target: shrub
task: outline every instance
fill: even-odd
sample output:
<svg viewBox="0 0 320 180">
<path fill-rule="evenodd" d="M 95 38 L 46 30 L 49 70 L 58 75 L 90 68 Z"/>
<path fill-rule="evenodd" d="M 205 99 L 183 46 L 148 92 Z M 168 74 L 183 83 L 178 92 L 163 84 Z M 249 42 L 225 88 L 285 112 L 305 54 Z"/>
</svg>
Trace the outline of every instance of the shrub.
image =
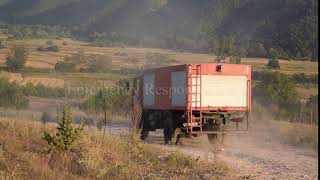
<svg viewBox="0 0 320 180">
<path fill-rule="evenodd" d="M 230 63 L 236 64 L 240 64 L 241 62 L 241 57 L 237 55 L 235 56 L 231 56 L 230 59 Z"/>
<path fill-rule="evenodd" d="M 117 56 L 127 57 L 130 56 L 125 52 L 117 52 L 112 55 Z"/>
<path fill-rule="evenodd" d="M 88 61 L 89 61 L 88 65 L 88 69 L 87 67 L 86 71 L 91 72 L 105 72 L 111 69 L 112 67 L 112 59 L 110 57 L 106 56 L 97 55 L 95 56 L 91 56 Z"/>
<path fill-rule="evenodd" d="M 46 50 L 49 51 L 54 52 L 58 52 L 59 51 L 59 47 L 56 45 L 51 45 L 47 47 Z"/>
<path fill-rule="evenodd" d="M 163 65 L 176 62 L 176 61 L 167 54 L 160 53 L 158 52 L 155 52 L 151 53 L 147 53 L 145 57 L 147 61 L 147 64 L 152 65 Z"/>
<path fill-rule="evenodd" d="M 249 50 L 248 48 L 248 54 L 249 56 L 258 57 L 264 58 L 267 57 L 267 52 L 263 44 L 259 43 L 253 43 L 250 46 Z"/>
<path fill-rule="evenodd" d="M 67 91 L 65 89 L 56 87 L 56 88 L 47 87 L 41 84 L 39 84 L 36 86 L 29 82 L 29 83 L 25 84 L 27 85 L 23 87 L 23 91 L 25 95 L 29 96 L 46 97 L 64 97 L 67 95 Z"/>
<path fill-rule="evenodd" d="M 37 48 L 38 51 L 47 52 L 58 52 L 59 51 L 59 47 L 56 45 L 51 45 L 47 47 L 41 46 Z"/>
<path fill-rule="evenodd" d="M 75 72 L 76 70 L 76 64 L 72 62 L 57 62 L 55 66 L 55 70 L 59 72 Z"/>
<path fill-rule="evenodd" d="M 65 41 L 63 41 L 62 45 L 65 46 L 69 44 Z"/>
<path fill-rule="evenodd" d="M 66 105 L 63 110 L 61 119 L 58 119 L 58 124 L 57 131 L 55 135 L 51 135 L 48 131 L 44 131 L 43 135 L 43 139 L 48 143 L 50 151 L 51 150 L 68 150 L 79 138 L 84 127 L 84 125 L 83 120 L 81 123 L 79 127 L 75 128 L 72 124 L 72 115 L 70 106 Z"/>
<path fill-rule="evenodd" d="M 268 62 L 267 67 L 271 69 L 280 69 L 280 65 L 278 60 L 276 59 L 270 59 Z"/>
<path fill-rule="evenodd" d="M 50 46 L 54 44 L 52 40 L 49 40 L 45 43 Z"/>
<path fill-rule="evenodd" d="M 39 46 L 37 49 L 38 51 L 42 51 L 43 52 L 48 51 L 45 49 L 47 48 L 43 46 Z"/>
<path fill-rule="evenodd" d="M 137 57 L 133 56 L 129 56 L 127 59 L 129 63 L 130 63 L 134 64 L 139 63 L 139 59 Z"/>
<path fill-rule="evenodd" d="M 41 122 L 45 124 L 46 123 L 51 121 L 51 117 L 49 113 L 47 112 L 43 112 L 41 116 Z"/>
<path fill-rule="evenodd" d="M 27 56 L 28 54 L 26 49 L 22 46 L 16 46 L 12 48 L 10 53 L 6 60 L 6 64 L 8 68 L 11 72 L 14 72 L 18 70 L 21 70 L 24 66 L 27 60 Z"/>
<path fill-rule="evenodd" d="M 272 48 L 270 48 L 268 54 L 269 61 L 268 62 L 267 67 L 273 69 L 280 69 L 280 65 L 278 59 L 279 53 L 276 49 Z"/>
<path fill-rule="evenodd" d="M 266 106 L 275 106 L 274 110 L 275 109 L 279 115 L 294 117 L 294 114 L 290 112 L 298 112 L 297 108 L 298 102 L 298 94 L 295 88 L 295 85 L 290 79 L 287 75 L 278 72 L 272 73 L 270 71 L 269 75 L 262 78 L 260 82 L 253 88 L 253 96 L 262 104 Z"/>
<path fill-rule="evenodd" d="M 23 91 L 16 83 L 10 83 L 7 79 L 3 78 L 0 78 L 0 107 L 12 107 L 18 109 L 20 109 L 28 106 L 28 100 Z"/>
<path fill-rule="evenodd" d="M 2 41 L 0 41 L 0 49 L 2 49 L 6 48 L 6 47 Z"/>
</svg>

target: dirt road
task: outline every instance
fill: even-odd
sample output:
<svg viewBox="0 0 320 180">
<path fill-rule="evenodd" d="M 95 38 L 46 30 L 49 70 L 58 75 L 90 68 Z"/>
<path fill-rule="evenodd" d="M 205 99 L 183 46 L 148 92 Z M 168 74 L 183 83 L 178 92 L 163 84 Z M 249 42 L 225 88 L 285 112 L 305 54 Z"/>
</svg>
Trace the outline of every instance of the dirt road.
<svg viewBox="0 0 320 180">
<path fill-rule="evenodd" d="M 318 179 L 318 153 L 312 150 L 301 149 L 286 145 L 281 145 L 280 143 L 260 141 L 248 133 L 244 133 L 230 136 L 226 138 L 225 142 L 222 146 L 218 147 L 210 145 L 206 137 L 207 136 L 191 139 L 183 139 L 182 144 L 177 146 L 165 145 L 163 143 L 162 131 L 157 131 L 155 132 L 151 132 L 146 142 L 155 144 L 164 149 L 170 151 L 181 151 L 196 157 L 199 156 L 210 161 L 216 160 L 220 160 L 225 162 L 236 171 L 240 178 L 245 179 Z"/>
</svg>

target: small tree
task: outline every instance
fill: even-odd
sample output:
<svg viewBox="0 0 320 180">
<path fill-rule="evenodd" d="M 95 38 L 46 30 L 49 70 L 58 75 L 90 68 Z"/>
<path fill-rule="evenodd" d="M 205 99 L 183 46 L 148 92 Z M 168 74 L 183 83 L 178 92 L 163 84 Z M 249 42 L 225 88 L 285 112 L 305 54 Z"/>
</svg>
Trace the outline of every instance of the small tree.
<svg viewBox="0 0 320 180">
<path fill-rule="evenodd" d="M 81 107 L 82 109 L 87 111 L 90 112 L 103 113 L 104 117 L 104 121 L 103 124 L 105 125 L 104 130 L 104 134 L 106 128 L 108 116 L 108 111 L 112 111 L 114 99 L 115 99 L 113 96 L 113 92 L 110 90 L 100 90 L 97 94 L 91 97 L 82 104 Z"/>
<path fill-rule="evenodd" d="M 80 135 L 83 130 L 84 126 L 84 122 L 82 120 L 80 126 L 76 128 L 72 126 L 72 115 L 70 106 L 66 105 L 63 110 L 61 120 L 58 115 L 58 119 L 59 121 L 58 124 L 57 131 L 55 135 L 51 135 L 48 131 L 44 131 L 42 139 L 43 138 L 48 143 L 50 150 L 55 150 L 53 149 L 62 150 L 67 150 L 79 139 Z"/>
<path fill-rule="evenodd" d="M 49 40 L 45 43 L 50 46 L 54 44 L 55 43 L 51 40 Z"/>
<path fill-rule="evenodd" d="M 10 53 L 6 60 L 6 64 L 8 68 L 11 72 L 14 72 L 23 68 L 26 62 L 28 54 L 26 49 L 22 46 L 17 46 L 13 48 Z"/>
<path fill-rule="evenodd" d="M 269 60 L 267 66 L 268 68 L 275 69 L 280 69 L 280 65 L 278 59 L 278 54 L 279 54 L 277 50 L 273 48 L 270 48 L 269 53 Z"/>
<path fill-rule="evenodd" d="M 62 72 L 73 72 L 77 71 L 76 66 L 76 64 L 72 62 L 57 62 L 55 65 L 55 71 Z"/>
<path fill-rule="evenodd" d="M 5 47 L 5 46 L 3 42 L 3 41 L 0 40 L 0 49 L 6 48 Z"/>
<path fill-rule="evenodd" d="M 92 72 L 105 72 L 111 69 L 112 65 L 112 59 L 108 56 L 103 56 L 98 55 L 90 57 L 88 65 L 87 71 Z"/>
<path fill-rule="evenodd" d="M 267 67 L 273 69 L 280 69 L 279 61 L 276 59 L 270 59 L 268 62 Z"/>
<path fill-rule="evenodd" d="M 50 121 L 51 119 L 50 114 L 47 112 L 43 112 L 41 118 L 41 122 L 44 124 Z"/>
<path fill-rule="evenodd" d="M 27 96 L 24 93 L 21 87 L 19 87 L 17 83 L 10 83 L 8 79 L 0 77 L 0 107 L 2 107 L 9 108 L 7 107 L 19 109 L 27 107 L 29 103 Z"/>
<path fill-rule="evenodd" d="M 218 63 L 219 63 L 223 60 L 225 59 L 225 55 L 228 44 L 228 41 L 226 37 L 222 36 L 220 36 L 217 40 L 216 42 L 215 40 L 216 44 L 214 44 L 214 52 L 216 55 L 216 60 L 214 60 Z"/>
</svg>

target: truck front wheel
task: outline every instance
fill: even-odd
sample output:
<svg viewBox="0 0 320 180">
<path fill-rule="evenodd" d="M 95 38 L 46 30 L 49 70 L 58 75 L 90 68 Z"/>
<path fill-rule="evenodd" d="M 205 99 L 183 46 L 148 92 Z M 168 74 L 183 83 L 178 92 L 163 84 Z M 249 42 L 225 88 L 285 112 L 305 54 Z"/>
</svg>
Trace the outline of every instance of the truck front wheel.
<svg viewBox="0 0 320 180">
<path fill-rule="evenodd" d="M 149 134 L 149 130 L 145 127 L 143 127 L 141 132 L 140 137 L 141 140 L 145 140 L 148 136 Z"/>
</svg>

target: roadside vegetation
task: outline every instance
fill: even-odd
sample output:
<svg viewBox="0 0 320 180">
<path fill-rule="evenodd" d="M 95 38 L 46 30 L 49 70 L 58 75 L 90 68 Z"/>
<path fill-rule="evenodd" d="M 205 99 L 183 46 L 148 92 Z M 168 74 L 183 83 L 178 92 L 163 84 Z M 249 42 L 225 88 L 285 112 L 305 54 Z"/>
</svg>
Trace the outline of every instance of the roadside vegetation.
<svg viewBox="0 0 320 180">
<path fill-rule="evenodd" d="M 0 167 L 1 165 L 0 175 L 1 179 L 31 179 L 35 177 L 42 179 L 77 179 L 81 178 L 90 179 L 136 179 L 147 178 L 156 179 L 160 178 L 169 179 L 173 178 L 186 179 L 232 179 L 236 178 L 235 174 L 222 162 L 217 162 L 209 163 L 204 160 L 196 158 L 180 153 L 169 153 L 147 144 L 142 144 L 129 137 L 121 137 L 108 134 L 104 135 L 95 128 L 86 128 L 79 134 L 78 139 L 68 150 L 53 150 L 49 151 L 49 147 L 46 141 L 42 139 L 42 134 L 44 130 L 52 134 L 55 130 L 54 126 L 48 125 L 43 126 L 42 124 L 30 121 L 3 121 L 0 121 Z"/>
</svg>

